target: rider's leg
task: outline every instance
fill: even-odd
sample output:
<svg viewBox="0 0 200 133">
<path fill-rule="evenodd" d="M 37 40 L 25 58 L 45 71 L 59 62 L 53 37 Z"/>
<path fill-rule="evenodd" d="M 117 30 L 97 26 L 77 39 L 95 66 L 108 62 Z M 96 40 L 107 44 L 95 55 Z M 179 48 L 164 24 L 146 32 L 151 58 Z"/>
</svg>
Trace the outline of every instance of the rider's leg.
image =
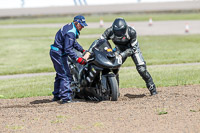
<svg viewBox="0 0 200 133">
<path fill-rule="evenodd" d="M 132 59 L 134 62 L 136 66 L 136 68 L 138 72 L 143 79 L 146 83 L 146 85 L 149 90 L 151 94 L 152 95 L 153 95 L 157 94 L 156 87 L 151 76 L 147 70 L 146 66 L 146 62 L 145 62 L 141 52 L 139 48 L 139 45 L 137 49 L 134 53 L 131 57 L 132 57 Z"/>
</svg>

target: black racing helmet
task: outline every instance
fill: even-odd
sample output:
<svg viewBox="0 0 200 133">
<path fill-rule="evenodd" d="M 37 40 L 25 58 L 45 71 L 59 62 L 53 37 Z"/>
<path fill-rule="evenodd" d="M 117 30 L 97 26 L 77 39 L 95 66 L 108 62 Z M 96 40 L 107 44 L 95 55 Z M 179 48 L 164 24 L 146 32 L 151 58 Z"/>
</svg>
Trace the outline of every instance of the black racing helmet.
<svg viewBox="0 0 200 133">
<path fill-rule="evenodd" d="M 115 20 L 112 25 L 112 29 L 115 36 L 116 35 L 118 37 L 123 37 L 125 35 L 127 27 L 126 21 L 122 18 L 119 18 L 115 19 Z"/>
</svg>

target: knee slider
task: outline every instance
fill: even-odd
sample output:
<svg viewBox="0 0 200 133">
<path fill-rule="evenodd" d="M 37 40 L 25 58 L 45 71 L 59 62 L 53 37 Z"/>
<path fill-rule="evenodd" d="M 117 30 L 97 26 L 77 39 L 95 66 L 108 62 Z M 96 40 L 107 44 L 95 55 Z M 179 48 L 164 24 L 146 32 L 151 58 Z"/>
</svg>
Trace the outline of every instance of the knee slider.
<svg viewBox="0 0 200 133">
<path fill-rule="evenodd" d="M 138 72 L 142 74 L 146 73 L 146 66 L 138 66 L 137 68 Z"/>
</svg>

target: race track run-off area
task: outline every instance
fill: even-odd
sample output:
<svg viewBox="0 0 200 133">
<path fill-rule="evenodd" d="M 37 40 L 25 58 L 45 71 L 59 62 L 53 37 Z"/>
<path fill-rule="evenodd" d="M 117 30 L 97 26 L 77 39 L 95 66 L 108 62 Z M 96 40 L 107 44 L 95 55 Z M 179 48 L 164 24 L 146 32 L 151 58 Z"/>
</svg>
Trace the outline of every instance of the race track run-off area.
<svg viewBox="0 0 200 133">
<path fill-rule="evenodd" d="M 144 132 L 163 133 L 176 133 L 180 132 L 197 133 L 200 131 L 200 85 L 188 85 L 190 86 L 162 87 L 158 88 L 158 95 L 154 96 L 150 96 L 148 90 L 145 88 L 120 88 L 121 95 L 118 101 L 114 102 L 111 101 L 95 102 L 79 100 L 79 102 L 62 105 L 56 102 L 51 102 L 52 96 L 44 97 L 21 98 L 17 99 L 1 99 L 0 106 L 0 128 L 2 133 L 11 132 L 18 132 L 22 133 L 33 132 L 33 133 L 38 132 L 81 133 L 122 133 Z"/>
</svg>

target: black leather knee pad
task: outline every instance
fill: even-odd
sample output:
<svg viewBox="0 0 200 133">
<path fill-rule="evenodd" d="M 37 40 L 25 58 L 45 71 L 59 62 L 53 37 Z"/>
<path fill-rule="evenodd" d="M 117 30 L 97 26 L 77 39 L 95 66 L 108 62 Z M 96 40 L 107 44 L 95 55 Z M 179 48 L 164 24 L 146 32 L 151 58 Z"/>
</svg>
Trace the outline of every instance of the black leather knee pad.
<svg viewBox="0 0 200 133">
<path fill-rule="evenodd" d="M 151 76 L 148 72 L 146 68 L 146 65 L 139 65 L 141 66 L 137 66 L 137 70 L 138 72 L 145 81 L 147 83 L 151 82 L 152 80 Z"/>
<path fill-rule="evenodd" d="M 146 66 L 142 65 L 143 66 L 137 66 L 137 69 L 139 73 L 144 73 L 146 70 Z"/>
<path fill-rule="evenodd" d="M 140 66 L 137 66 L 137 70 L 142 77 L 146 77 L 147 75 L 147 73 L 146 66 L 144 65 Z"/>
</svg>

